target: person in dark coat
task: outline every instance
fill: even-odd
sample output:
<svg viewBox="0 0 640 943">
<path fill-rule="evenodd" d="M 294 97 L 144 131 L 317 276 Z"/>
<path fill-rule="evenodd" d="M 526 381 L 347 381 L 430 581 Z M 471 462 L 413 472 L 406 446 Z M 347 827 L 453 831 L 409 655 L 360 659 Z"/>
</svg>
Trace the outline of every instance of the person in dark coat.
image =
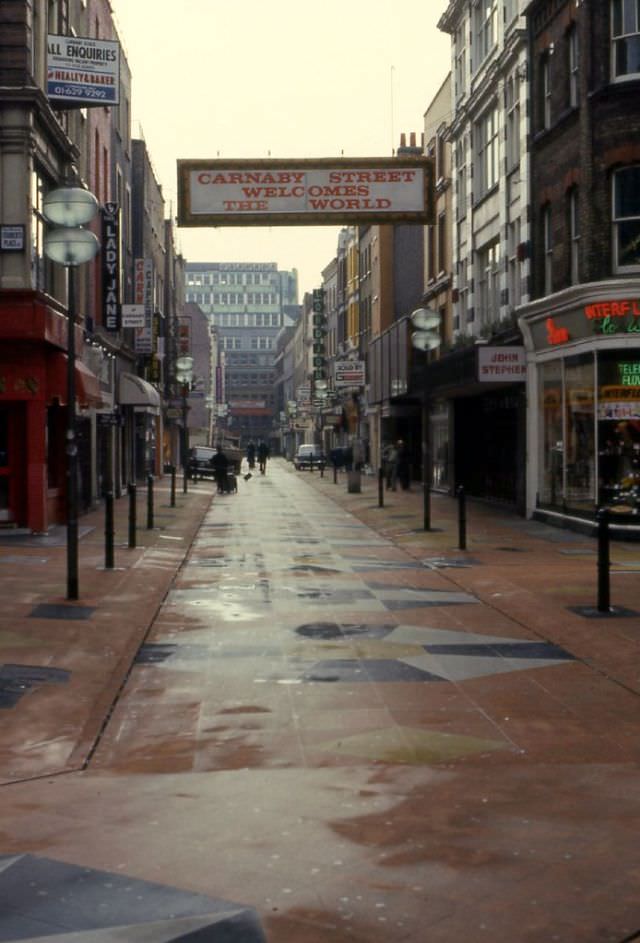
<svg viewBox="0 0 640 943">
<path fill-rule="evenodd" d="M 224 493 L 227 474 L 229 463 L 227 457 L 219 445 L 216 452 L 212 457 L 210 463 L 214 472 L 214 477 L 217 487 L 217 492 L 220 494 Z"/>
<path fill-rule="evenodd" d="M 248 443 L 247 450 L 247 458 L 249 469 L 253 470 L 255 466 L 256 448 L 254 443 L 252 440 Z"/>
<path fill-rule="evenodd" d="M 396 465 L 397 471 L 397 478 L 400 482 L 401 486 L 403 490 L 409 490 L 411 477 L 409 456 L 406 444 L 401 439 L 396 443 L 397 453 Z"/>
<path fill-rule="evenodd" d="M 268 446 L 265 442 L 261 441 L 258 446 L 258 450 L 257 451 L 260 473 L 264 475 L 266 472 L 266 464 L 269 457 L 270 451 Z"/>
</svg>

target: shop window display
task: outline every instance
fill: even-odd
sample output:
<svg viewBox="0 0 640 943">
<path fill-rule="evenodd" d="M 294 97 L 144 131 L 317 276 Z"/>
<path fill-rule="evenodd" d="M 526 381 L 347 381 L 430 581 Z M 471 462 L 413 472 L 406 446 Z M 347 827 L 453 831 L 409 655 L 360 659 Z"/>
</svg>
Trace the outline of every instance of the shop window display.
<svg viewBox="0 0 640 943">
<path fill-rule="evenodd" d="M 640 515 L 640 354 L 634 352 L 627 356 L 623 350 L 600 355 L 598 376 L 599 380 L 598 427 L 599 459 L 599 503 L 619 515 Z"/>
<path fill-rule="evenodd" d="M 594 382 L 594 355 L 590 353 L 565 359 L 565 425 L 566 503 L 571 508 L 592 510 L 595 502 L 595 407 Z"/>
<path fill-rule="evenodd" d="M 449 417 L 446 403 L 436 402 L 431 418 L 432 479 L 432 487 L 442 489 L 446 488 L 450 485 L 449 452 Z"/>
<path fill-rule="evenodd" d="M 542 504 L 556 506 L 564 501 L 564 452 L 562 362 L 557 360 L 541 366 L 540 396 L 541 400 L 539 414 L 541 421 L 541 431 L 539 438 L 542 448 L 540 465 L 539 498 Z"/>
</svg>

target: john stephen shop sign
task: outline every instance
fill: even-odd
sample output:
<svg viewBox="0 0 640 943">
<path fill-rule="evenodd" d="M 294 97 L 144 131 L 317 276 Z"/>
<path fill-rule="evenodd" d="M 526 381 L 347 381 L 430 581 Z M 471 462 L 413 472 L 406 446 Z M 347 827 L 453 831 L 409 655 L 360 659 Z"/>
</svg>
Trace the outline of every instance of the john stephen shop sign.
<svg viewBox="0 0 640 943">
<path fill-rule="evenodd" d="M 178 221 L 180 226 L 283 225 L 343 225 L 361 223 L 433 223 L 433 161 L 425 156 L 404 156 L 399 158 L 290 160 L 178 161 Z"/>
<path fill-rule="evenodd" d="M 596 336 L 610 337 L 635 336 L 640 339 L 640 299 L 621 299 L 596 301 L 579 308 L 556 315 L 550 315 L 532 324 L 532 335 L 536 350 L 542 350 L 561 346 L 570 342 Z"/>
</svg>

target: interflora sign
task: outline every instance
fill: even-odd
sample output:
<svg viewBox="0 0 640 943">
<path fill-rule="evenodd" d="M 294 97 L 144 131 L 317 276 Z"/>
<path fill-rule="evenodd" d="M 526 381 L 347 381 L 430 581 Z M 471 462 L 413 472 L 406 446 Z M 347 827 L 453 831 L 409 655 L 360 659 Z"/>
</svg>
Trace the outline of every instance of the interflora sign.
<svg viewBox="0 0 640 943">
<path fill-rule="evenodd" d="M 356 158 L 288 160 L 178 160 L 178 221 L 180 226 L 285 225 L 336 225 L 363 222 L 391 223 L 395 222 L 433 224 L 433 161 L 425 156 L 403 156 L 395 158 Z"/>
<path fill-rule="evenodd" d="M 551 312 L 531 322 L 531 332 L 535 350 L 542 350 L 593 337 L 613 338 L 625 336 L 638 338 L 640 334 L 640 299 L 632 298 L 595 300 L 582 306 L 558 312 Z"/>
</svg>

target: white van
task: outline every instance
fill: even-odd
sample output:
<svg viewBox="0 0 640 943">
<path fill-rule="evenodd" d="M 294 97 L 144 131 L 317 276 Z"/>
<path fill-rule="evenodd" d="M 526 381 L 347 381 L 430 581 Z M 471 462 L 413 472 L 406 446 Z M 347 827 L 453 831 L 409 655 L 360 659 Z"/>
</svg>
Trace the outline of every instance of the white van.
<svg viewBox="0 0 640 943">
<path fill-rule="evenodd" d="M 300 470 L 304 468 L 311 468 L 326 464 L 326 459 L 319 446 L 312 444 L 304 444 L 299 447 L 293 461 L 296 470 Z"/>
</svg>

